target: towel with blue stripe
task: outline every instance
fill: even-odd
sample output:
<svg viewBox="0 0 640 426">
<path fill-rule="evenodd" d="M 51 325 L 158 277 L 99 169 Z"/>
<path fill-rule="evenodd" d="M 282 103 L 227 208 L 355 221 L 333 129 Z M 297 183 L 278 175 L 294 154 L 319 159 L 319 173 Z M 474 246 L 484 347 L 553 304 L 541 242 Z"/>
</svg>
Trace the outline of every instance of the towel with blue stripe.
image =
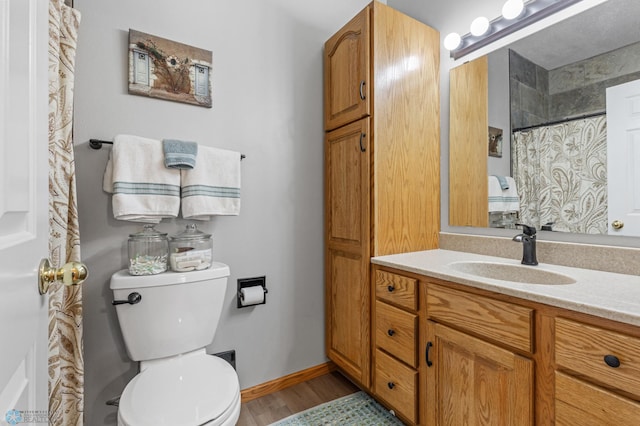
<svg viewBox="0 0 640 426">
<path fill-rule="evenodd" d="M 198 149 L 198 145 L 196 142 L 184 141 L 173 139 L 163 139 L 163 150 L 165 159 L 164 162 L 166 168 L 183 169 L 193 169 L 196 165 L 196 160 Z"/>
<path fill-rule="evenodd" d="M 186 219 L 209 220 L 215 215 L 239 215 L 241 201 L 240 197 L 241 177 L 241 170 L 240 166 L 241 154 L 238 152 L 200 145 L 198 157 L 198 166 L 191 170 L 181 170 L 181 177 L 182 217 Z"/>
<path fill-rule="evenodd" d="M 509 176 L 499 176 L 492 175 L 488 177 L 488 212 L 519 212 L 520 208 L 519 197 L 516 186 L 515 180 Z M 501 182 L 502 179 L 504 183 Z"/>
<path fill-rule="evenodd" d="M 161 141 L 130 135 L 116 135 L 105 171 L 103 182 L 103 190 L 113 194 L 112 201 L 113 214 L 116 219 L 137 222 L 158 223 L 164 218 L 172 218 L 177 217 L 180 207 L 180 170 L 166 168 L 164 164 L 164 155 Z"/>
<path fill-rule="evenodd" d="M 499 183 L 502 190 L 510 189 L 509 188 L 509 186 L 507 178 L 505 176 L 491 175 L 493 176 L 497 179 Z"/>
</svg>

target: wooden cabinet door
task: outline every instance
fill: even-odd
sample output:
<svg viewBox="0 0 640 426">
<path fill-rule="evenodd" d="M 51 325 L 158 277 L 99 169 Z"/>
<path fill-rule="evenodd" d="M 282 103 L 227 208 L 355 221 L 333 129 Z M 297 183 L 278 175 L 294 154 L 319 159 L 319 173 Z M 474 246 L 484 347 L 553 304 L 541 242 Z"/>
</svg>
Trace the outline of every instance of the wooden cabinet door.
<svg viewBox="0 0 640 426">
<path fill-rule="evenodd" d="M 427 425 L 533 425 L 533 361 L 471 336 L 434 322 L 427 321 L 427 345 L 431 344 L 428 350 L 428 357 L 432 365 L 427 368 L 427 401 Z"/>
<path fill-rule="evenodd" d="M 364 119 L 325 134 L 325 228 L 327 243 L 369 257 L 369 248 L 370 222 L 369 218 L 370 204 L 369 197 L 370 193 L 369 172 L 369 119 Z"/>
<path fill-rule="evenodd" d="M 488 180 L 487 164 L 488 98 L 488 60 L 485 56 L 450 70 L 450 106 L 449 169 L 449 226 L 465 226 L 488 227 Z"/>
<path fill-rule="evenodd" d="M 370 305 L 368 282 L 368 275 L 363 266 L 363 259 L 360 255 L 339 250 L 329 249 L 327 254 L 326 317 L 326 337 L 327 357 L 333 361 L 345 372 L 364 387 L 368 388 L 370 384 L 370 337 L 369 333 Z"/>
<path fill-rule="evenodd" d="M 370 115 L 369 99 L 370 91 L 370 36 L 369 32 L 370 24 L 370 7 L 367 7 L 325 43 L 324 52 L 324 94 L 325 130 L 332 130 L 351 122 Z"/>
<path fill-rule="evenodd" d="M 370 315 L 371 293 L 369 282 L 370 235 L 369 230 L 369 161 L 367 137 L 369 120 L 364 119 L 325 134 L 325 238 L 327 251 L 325 255 L 326 303 L 326 340 L 327 356 L 365 388 L 370 387 Z"/>
</svg>

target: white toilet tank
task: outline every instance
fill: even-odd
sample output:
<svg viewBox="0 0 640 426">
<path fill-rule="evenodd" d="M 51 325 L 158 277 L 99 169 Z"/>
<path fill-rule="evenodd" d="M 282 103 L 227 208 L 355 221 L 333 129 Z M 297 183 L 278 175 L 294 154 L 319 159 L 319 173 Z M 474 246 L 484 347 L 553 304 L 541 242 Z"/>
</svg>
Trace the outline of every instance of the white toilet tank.
<svg viewBox="0 0 640 426">
<path fill-rule="evenodd" d="M 182 273 L 170 272 L 155 275 L 141 276 L 131 276 L 126 269 L 113 274 L 110 283 L 115 301 L 126 301 L 132 293 L 139 293 L 141 300 L 134 304 L 124 303 L 115 306 L 126 349 L 131 360 L 138 361 L 146 361 L 180 354 L 202 348 L 210 344 L 213 340 L 223 305 L 227 282 L 230 271 L 228 266 L 214 261 L 209 269 Z"/>
</svg>

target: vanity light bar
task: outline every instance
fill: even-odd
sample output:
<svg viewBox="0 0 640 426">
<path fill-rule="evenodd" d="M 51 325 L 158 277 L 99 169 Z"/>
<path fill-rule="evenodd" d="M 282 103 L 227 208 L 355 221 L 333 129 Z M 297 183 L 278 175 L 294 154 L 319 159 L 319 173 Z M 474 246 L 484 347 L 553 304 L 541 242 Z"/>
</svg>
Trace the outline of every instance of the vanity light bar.
<svg viewBox="0 0 640 426">
<path fill-rule="evenodd" d="M 496 18 L 490 22 L 488 27 L 482 35 L 477 30 L 472 32 L 480 35 L 474 35 L 470 33 L 460 36 L 456 33 L 452 33 L 445 37 L 444 44 L 446 49 L 450 50 L 450 57 L 454 59 L 458 59 L 499 39 L 517 31 L 572 5 L 582 0 L 532 0 L 522 5 L 523 9 L 518 16 L 508 19 L 505 16 L 509 17 L 516 13 L 518 4 L 522 0 L 507 0 L 503 9 L 503 16 Z"/>
</svg>

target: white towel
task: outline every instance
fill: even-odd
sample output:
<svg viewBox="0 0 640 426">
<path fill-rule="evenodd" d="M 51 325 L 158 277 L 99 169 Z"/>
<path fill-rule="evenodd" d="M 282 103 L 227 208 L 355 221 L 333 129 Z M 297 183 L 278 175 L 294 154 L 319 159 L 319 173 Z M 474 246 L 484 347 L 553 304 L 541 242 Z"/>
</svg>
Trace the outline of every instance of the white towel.
<svg viewBox="0 0 640 426">
<path fill-rule="evenodd" d="M 182 216 L 186 219 L 209 220 L 211 215 L 239 215 L 240 203 L 241 166 L 240 168 L 241 153 L 237 152 L 199 145 L 198 160 L 195 168 L 190 170 L 181 170 L 182 180 Z"/>
<path fill-rule="evenodd" d="M 130 135 L 117 135 L 114 139 L 113 147 L 105 171 L 103 182 L 103 190 L 112 194 L 113 214 L 116 219 L 137 222 L 158 223 L 164 218 L 170 218 L 177 217 L 180 205 L 180 170 L 166 168 L 164 164 L 164 154 L 161 141 Z"/>
<path fill-rule="evenodd" d="M 504 177 L 506 180 L 508 185 L 508 189 L 503 190 L 497 176 L 488 176 L 488 212 L 518 212 L 520 208 L 519 198 L 515 181 L 512 177 L 508 176 Z"/>
</svg>

